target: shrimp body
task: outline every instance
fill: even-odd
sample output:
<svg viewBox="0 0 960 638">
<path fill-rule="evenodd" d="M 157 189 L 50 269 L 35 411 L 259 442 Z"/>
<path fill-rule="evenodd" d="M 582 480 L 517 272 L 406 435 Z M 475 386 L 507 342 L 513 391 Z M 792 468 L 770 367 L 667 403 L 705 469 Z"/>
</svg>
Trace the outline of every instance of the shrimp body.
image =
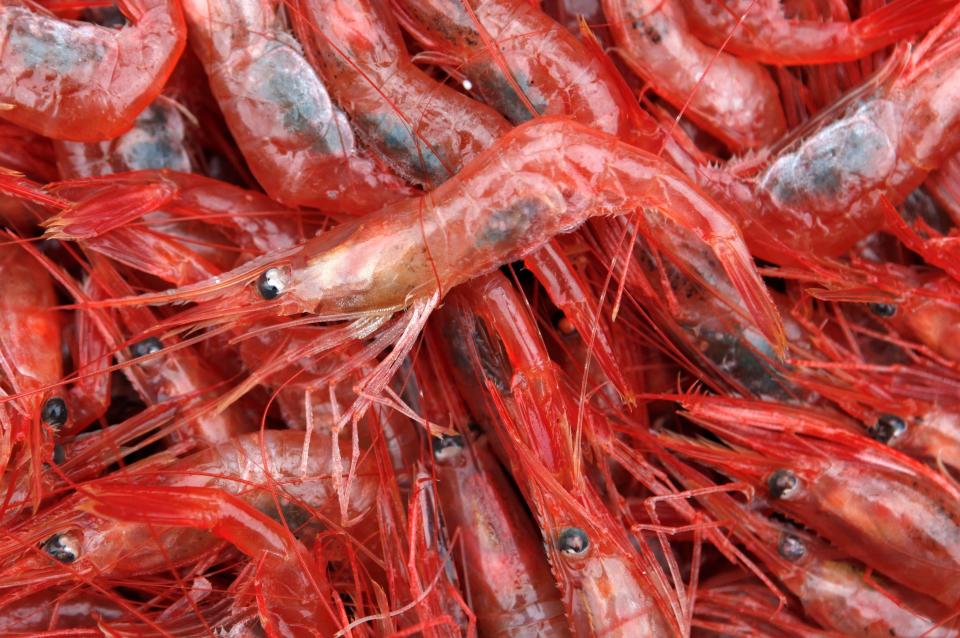
<svg viewBox="0 0 960 638">
<path fill-rule="evenodd" d="M 778 155 L 758 176 L 747 178 L 719 174 L 715 169 L 703 169 L 703 186 L 737 215 L 755 255 L 779 264 L 790 258 L 784 246 L 798 252 L 834 257 L 848 251 L 857 241 L 884 225 L 884 198 L 897 206 L 938 166 L 960 148 L 960 51 L 955 45 L 927 59 L 910 59 L 906 70 L 896 73 L 893 79 L 874 79 L 875 91 L 852 104 L 840 117 Z"/>
<path fill-rule="evenodd" d="M 782 4 L 775 0 L 737 0 L 720 3 L 709 0 L 682 0 L 691 30 L 699 39 L 713 47 L 722 48 L 739 57 L 773 65 L 797 65 L 831 63 L 857 59 L 933 26 L 953 4 L 949 1 L 897 0 L 854 21 L 813 21 L 784 17 Z"/>
<path fill-rule="evenodd" d="M 328 91 L 304 56 L 298 43 L 283 27 L 275 4 L 269 0 L 188 0 L 183 4 L 191 32 L 191 42 L 207 73 L 211 87 L 231 131 L 257 180 L 273 198 L 288 205 L 307 205 L 329 211 L 356 215 L 373 211 L 387 203 L 412 193 L 400 180 L 366 152 L 357 141 L 345 114 L 331 102 Z"/>
<path fill-rule="evenodd" d="M 510 125 L 490 107 L 478 103 L 427 75 L 412 63 L 397 26 L 381 0 L 302 0 L 299 5 L 302 17 L 294 23 L 308 55 L 329 89 L 334 100 L 346 111 L 361 137 L 408 180 L 429 186 L 439 185 L 508 130 Z"/>
<path fill-rule="evenodd" d="M 577 121 L 614 135 L 626 135 L 629 131 L 629 107 L 619 91 L 610 66 L 594 56 L 573 35 L 531 3 L 520 0 L 482 0 L 468 4 L 459 0 L 394 0 L 401 9 L 401 17 L 423 44 L 457 60 L 457 70 L 468 78 L 472 90 L 516 125 L 539 115 L 567 115 Z"/>
<path fill-rule="evenodd" d="M 93 142 L 113 138 L 128 129 L 142 110 L 158 95 L 180 56 L 186 41 L 186 30 L 179 2 L 172 0 L 128 0 L 120 4 L 134 24 L 115 30 L 90 24 L 65 22 L 17 0 L 4 0 L 0 10 L 0 103 L 13 107 L 0 111 L 0 117 L 48 137 Z"/>
<path fill-rule="evenodd" d="M 710 245 L 763 331 L 779 344 L 779 318 L 735 227 L 713 203 L 662 160 L 597 131 L 566 120 L 542 118 L 516 128 L 457 175 L 430 194 L 383 209 L 380 213 L 311 240 L 289 259 L 289 266 L 279 273 L 284 312 L 343 313 L 369 313 L 400 308 L 437 291 L 443 293 L 461 282 L 527 255 L 556 234 L 571 231 L 589 217 L 625 213 L 644 206 L 656 206 Z"/>
<path fill-rule="evenodd" d="M 683 13 L 675 0 L 603 0 L 603 6 L 620 54 L 625 63 L 657 92 L 693 122 L 726 144 L 732 151 L 741 151 L 770 144 L 786 132 L 786 123 L 777 88 L 765 69 L 704 45 L 690 33 Z"/>
</svg>

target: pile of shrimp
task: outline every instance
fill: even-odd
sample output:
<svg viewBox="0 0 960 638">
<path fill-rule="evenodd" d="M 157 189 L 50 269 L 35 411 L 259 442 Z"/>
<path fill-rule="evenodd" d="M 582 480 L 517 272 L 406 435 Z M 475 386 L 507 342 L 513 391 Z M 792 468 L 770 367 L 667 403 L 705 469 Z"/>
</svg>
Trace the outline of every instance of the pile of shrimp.
<svg viewBox="0 0 960 638">
<path fill-rule="evenodd" d="M 196 637 L 835 637 L 960 638 L 960 1 L 944 0 L 119 0 L 0 0 L 0 635 L 55 638 Z"/>
</svg>

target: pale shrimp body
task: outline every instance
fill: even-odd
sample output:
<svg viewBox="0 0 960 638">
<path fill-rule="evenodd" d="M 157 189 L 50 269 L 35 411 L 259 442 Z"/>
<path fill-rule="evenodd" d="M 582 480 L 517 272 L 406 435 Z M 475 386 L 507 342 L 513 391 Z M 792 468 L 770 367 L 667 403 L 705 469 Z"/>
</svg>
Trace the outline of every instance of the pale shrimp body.
<svg viewBox="0 0 960 638">
<path fill-rule="evenodd" d="M 603 6 L 621 57 L 627 65 L 655 91 L 692 121 L 736 152 L 768 145 L 786 132 L 786 123 L 777 88 L 765 69 L 756 64 L 741 60 L 702 44 L 689 30 L 683 13 L 675 0 L 604 0 Z"/>
<path fill-rule="evenodd" d="M 5 0 L 0 8 L 0 101 L 4 105 L 0 117 L 52 138 L 94 142 L 115 137 L 130 127 L 138 115 L 161 91 L 185 45 L 186 31 L 180 4 L 174 0 L 128 0 L 120 4 L 133 23 L 118 30 L 88 24 L 63 21 L 17 0 Z"/>
<path fill-rule="evenodd" d="M 742 58 L 773 65 L 808 65 L 855 60 L 931 27 L 954 3 L 950 0 L 896 0 L 853 21 L 821 21 L 786 18 L 782 4 L 776 0 L 728 0 L 722 3 L 709 0 L 681 0 L 692 32 L 705 43 Z"/>
<path fill-rule="evenodd" d="M 664 161 L 605 134 L 563 119 L 542 118 L 514 129 L 456 176 L 428 195 L 393 205 L 366 219 L 343 226 L 310 241 L 270 271 L 284 312 L 343 313 L 370 313 L 398 309 L 436 292 L 444 294 L 455 285 L 526 255 L 557 234 L 571 231 L 591 216 L 623 214 L 645 206 L 655 207 L 687 228 L 712 248 L 761 330 L 777 345 L 782 340 L 778 314 L 744 246 L 737 228 L 717 206 Z M 182 294 L 175 290 L 154 297 L 159 301 Z M 260 274 L 266 269 L 263 264 L 252 271 Z"/>
<path fill-rule="evenodd" d="M 580 41 L 533 4 L 522 0 L 484 0 L 468 4 L 459 0 L 393 0 L 400 9 L 401 18 L 412 33 L 430 50 L 437 50 L 455 60 L 457 72 L 469 79 L 470 89 L 514 123 L 518 124 L 540 115 L 567 115 L 579 122 L 611 134 L 625 136 L 630 133 L 629 105 L 619 89 L 611 65 L 592 55 Z"/>
<path fill-rule="evenodd" d="M 488 148 L 511 126 L 490 107 L 479 103 L 432 78 L 413 64 L 396 23 L 382 0 L 301 0 L 295 27 L 309 58 L 326 84 L 335 102 L 345 110 L 361 138 L 409 181 L 431 187 L 439 185 L 479 153 Z"/>
<path fill-rule="evenodd" d="M 960 47 L 946 46 L 943 51 L 921 59 L 908 58 L 906 69 L 894 69 L 859 90 L 864 92 L 877 88 L 843 110 L 833 109 L 839 117 L 777 155 L 764 170 L 754 177 L 739 177 L 728 171 L 702 167 L 699 182 L 737 217 L 755 255 L 777 263 L 790 262 L 790 251 L 828 256 L 838 256 L 884 224 L 884 199 L 898 206 L 927 176 L 960 147 Z"/>
<path fill-rule="evenodd" d="M 184 4 L 193 47 L 204 66 L 214 94 L 231 131 L 257 180 L 274 199 L 289 205 L 307 205 L 327 211 L 354 215 L 366 213 L 414 192 L 360 146 L 344 113 L 331 101 L 328 91 L 304 56 L 299 44 L 284 28 L 276 3 L 266 0 L 187 0 Z"/>
</svg>

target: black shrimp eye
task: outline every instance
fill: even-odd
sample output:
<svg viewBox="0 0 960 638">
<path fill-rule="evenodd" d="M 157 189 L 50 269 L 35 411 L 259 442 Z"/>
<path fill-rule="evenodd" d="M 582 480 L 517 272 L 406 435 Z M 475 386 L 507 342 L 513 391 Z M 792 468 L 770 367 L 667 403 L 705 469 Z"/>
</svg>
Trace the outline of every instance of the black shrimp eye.
<svg viewBox="0 0 960 638">
<path fill-rule="evenodd" d="M 42 550 L 56 560 L 62 563 L 72 563 L 78 559 L 80 554 L 80 545 L 79 541 L 73 534 L 67 533 L 60 533 L 52 536 L 42 545 Z"/>
<path fill-rule="evenodd" d="M 875 424 L 868 429 L 868 433 L 870 437 L 882 443 L 889 443 L 903 434 L 906 430 L 907 426 L 904 420 L 896 415 L 885 414 L 880 416 Z"/>
<path fill-rule="evenodd" d="M 53 448 L 53 452 L 52 459 L 57 466 L 61 466 L 65 461 L 65 451 L 63 447 L 58 443 L 56 443 Z"/>
<path fill-rule="evenodd" d="M 770 477 L 768 481 L 768 486 L 771 496 L 776 499 L 789 499 L 799 489 L 800 485 L 799 478 L 792 472 L 788 470 L 782 469 L 774 472 Z"/>
<path fill-rule="evenodd" d="M 434 456 L 439 460 L 449 460 L 459 455 L 464 447 L 464 441 L 462 436 L 457 435 L 451 436 L 443 436 L 432 438 L 432 448 Z"/>
<path fill-rule="evenodd" d="M 256 287 L 259 295 L 265 300 L 272 300 L 278 297 L 284 290 L 286 285 L 283 279 L 282 273 L 279 268 L 269 268 L 259 276 L 256 283 Z"/>
<path fill-rule="evenodd" d="M 142 357 L 159 351 L 163 349 L 163 343 L 156 337 L 149 337 L 130 346 L 130 353 L 136 358 Z"/>
<path fill-rule="evenodd" d="M 867 305 L 871 311 L 876 315 L 882 317 L 892 317 L 896 312 L 896 306 L 892 304 L 882 303 L 871 303 Z"/>
<path fill-rule="evenodd" d="M 806 546 L 800 538 L 791 534 L 785 533 L 780 536 L 777 548 L 779 554 L 784 558 L 792 562 L 799 560 L 806 554 Z"/>
<path fill-rule="evenodd" d="M 54 428 L 60 428 L 65 424 L 68 418 L 68 411 L 65 401 L 59 397 L 50 397 L 43 405 L 41 409 L 41 420 L 48 425 Z"/>
<path fill-rule="evenodd" d="M 571 527 L 563 530 L 558 537 L 556 545 L 558 550 L 562 553 L 569 556 L 581 556 L 589 549 L 590 542 L 586 532 L 578 528 Z"/>
</svg>

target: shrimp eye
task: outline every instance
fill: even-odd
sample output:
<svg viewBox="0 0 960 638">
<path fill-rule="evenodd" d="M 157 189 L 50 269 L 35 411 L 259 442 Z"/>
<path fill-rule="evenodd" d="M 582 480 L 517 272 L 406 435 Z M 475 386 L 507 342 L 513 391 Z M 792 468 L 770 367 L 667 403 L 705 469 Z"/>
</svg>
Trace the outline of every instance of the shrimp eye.
<svg viewBox="0 0 960 638">
<path fill-rule="evenodd" d="M 868 429 L 868 435 L 872 438 L 882 443 L 889 443 L 900 436 L 906 431 L 907 425 L 903 419 L 895 415 L 883 414 L 878 418 L 876 423 Z"/>
<path fill-rule="evenodd" d="M 65 401 L 59 397 L 52 397 L 45 402 L 41 409 L 41 420 L 48 425 L 54 428 L 59 428 L 66 423 L 68 416 L 68 411 Z"/>
<path fill-rule="evenodd" d="M 561 531 L 556 544 L 558 550 L 562 553 L 569 556 L 581 556 L 589 549 L 590 542 L 586 532 L 579 528 L 571 527 Z"/>
<path fill-rule="evenodd" d="M 432 447 L 435 458 L 439 460 L 449 460 L 459 456 L 464 447 L 464 441 L 462 436 L 457 435 L 451 436 L 441 436 L 432 439 Z"/>
<path fill-rule="evenodd" d="M 142 357 L 159 351 L 163 349 L 163 343 L 156 337 L 149 337 L 130 346 L 130 353 L 136 358 Z"/>
<path fill-rule="evenodd" d="M 257 293 L 265 300 L 272 300 L 277 298 L 286 288 L 286 284 L 283 278 L 280 268 L 269 268 L 260 275 L 256 282 Z"/>
<path fill-rule="evenodd" d="M 871 311 L 876 315 L 882 317 L 892 317 L 896 312 L 896 306 L 892 304 L 882 303 L 871 303 L 867 305 Z"/>
<path fill-rule="evenodd" d="M 62 465 L 65 461 L 65 451 L 63 447 L 58 443 L 54 444 L 52 460 L 58 466 Z"/>
<path fill-rule="evenodd" d="M 80 554 L 80 544 L 78 539 L 73 535 L 69 533 L 60 533 L 52 536 L 42 545 L 42 550 L 56 560 L 62 563 L 72 563 L 78 559 Z"/>
<path fill-rule="evenodd" d="M 779 554 L 784 558 L 792 562 L 799 560 L 806 554 L 806 547 L 802 540 L 793 534 L 783 533 L 779 540 L 777 548 Z"/>
<path fill-rule="evenodd" d="M 774 472 L 770 477 L 768 481 L 768 486 L 771 496 L 776 499 L 789 499 L 799 489 L 800 485 L 799 478 L 792 472 L 788 470 L 782 469 Z"/>
<path fill-rule="evenodd" d="M 558 332 L 565 337 L 570 336 L 576 333 L 576 328 L 571 320 L 562 312 L 559 311 L 554 314 L 552 323 Z"/>
</svg>

